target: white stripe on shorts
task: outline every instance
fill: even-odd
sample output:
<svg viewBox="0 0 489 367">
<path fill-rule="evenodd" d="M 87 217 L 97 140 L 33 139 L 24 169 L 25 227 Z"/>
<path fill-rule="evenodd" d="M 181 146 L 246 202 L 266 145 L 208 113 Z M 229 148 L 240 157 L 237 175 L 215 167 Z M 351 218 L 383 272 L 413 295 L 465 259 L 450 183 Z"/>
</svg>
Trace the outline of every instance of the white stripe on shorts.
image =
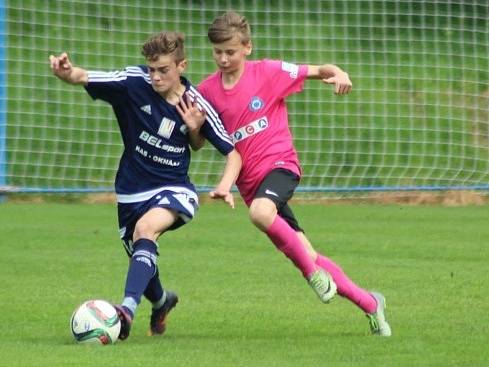
<svg viewBox="0 0 489 367">
<path fill-rule="evenodd" d="M 170 191 L 176 194 L 184 194 L 191 198 L 195 200 L 196 204 L 198 204 L 198 197 L 196 193 L 186 187 L 178 186 L 162 186 L 162 187 L 148 191 L 135 194 L 116 194 L 118 203 L 132 203 L 145 201 L 151 199 L 155 195 L 162 191 Z"/>
</svg>

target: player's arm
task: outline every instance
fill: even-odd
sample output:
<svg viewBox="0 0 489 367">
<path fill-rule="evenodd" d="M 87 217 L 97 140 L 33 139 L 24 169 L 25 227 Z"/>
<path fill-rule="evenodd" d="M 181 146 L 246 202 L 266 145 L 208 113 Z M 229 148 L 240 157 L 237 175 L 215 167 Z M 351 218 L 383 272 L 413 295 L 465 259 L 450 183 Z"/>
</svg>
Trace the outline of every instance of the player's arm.
<svg viewBox="0 0 489 367">
<path fill-rule="evenodd" d="M 189 90 L 190 97 L 197 101 L 199 105 L 205 112 L 206 116 L 206 120 L 201 129 L 201 132 L 208 141 L 226 157 L 226 162 L 221 179 L 215 189 L 210 192 L 210 197 L 214 199 L 222 199 L 234 209 L 234 199 L 231 190 L 238 176 L 242 166 L 242 160 L 240 155 L 235 149 L 231 138 L 225 128 L 217 112 L 213 107 L 194 87 Z"/>
<path fill-rule="evenodd" d="M 200 129 L 205 121 L 206 115 L 205 111 L 196 103 L 192 99 L 187 96 L 186 100 L 180 97 L 180 103 L 176 107 L 178 112 L 184 121 L 188 128 L 189 144 L 194 151 L 201 149 L 205 143 L 205 139 L 200 133 Z"/>
<path fill-rule="evenodd" d="M 352 83 L 347 73 L 337 66 L 330 64 L 325 64 L 321 65 L 308 65 L 307 79 L 318 79 L 322 81 L 327 84 L 335 84 L 335 94 L 342 95 L 347 94 L 351 91 L 352 87 Z"/>
<path fill-rule="evenodd" d="M 235 207 L 233 194 L 231 193 L 231 189 L 235 182 L 238 176 L 242 166 L 242 160 L 240 154 L 234 148 L 226 157 L 226 162 L 221 180 L 220 181 L 214 190 L 209 193 L 210 197 L 214 199 L 223 199 L 227 203 L 233 208 Z"/>
<path fill-rule="evenodd" d="M 88 74 L 86 70 L 82 68 L 73 66 L 66 53 L 63 53 L 58 56 L 50 55 L 49 58 L 50 66 L 53 73 L 56 76 L 60 79 L 70 84 L 78 85 L 82 85 L 86 86 L 88 83 Z"/>
<path fill-rule="evenodd" d="M 200 130 L 196 130 L 190 131 L 189 129 L 189 143 L 191 147 L 194 151 L 196 151 L 202 148 L 205 144 L 205 138 L 200 134 Z"/>
</svg>

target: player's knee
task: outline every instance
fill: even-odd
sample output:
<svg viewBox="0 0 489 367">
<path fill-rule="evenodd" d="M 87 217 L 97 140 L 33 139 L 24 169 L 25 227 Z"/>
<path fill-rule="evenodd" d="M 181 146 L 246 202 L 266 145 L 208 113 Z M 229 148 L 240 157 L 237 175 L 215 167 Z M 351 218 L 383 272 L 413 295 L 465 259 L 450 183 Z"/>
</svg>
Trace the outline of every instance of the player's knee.
<svg viewBox="0 0 489 367">
<path fill-rule="evenodd" d="M 275 208 L 264 205 L 256 204 L 253 202 L 249 209 L 249 217 L 252 223 L 256 226 L 263 231 L 266 231 L 273 222 L 274 218 L 275 218 L 276 212 Z"/>
<path fill-rule="evenodd" d="M 140 239 L 144 239 L 156 240 L 155 236 L 156 236 L 155 232 L 151 225 L 147 222 L 143 220 L 139 220 L 141 221 L 138 221 L 135 227 L 133 235 L 133 241 L 135 242 Z"/>
</svg>

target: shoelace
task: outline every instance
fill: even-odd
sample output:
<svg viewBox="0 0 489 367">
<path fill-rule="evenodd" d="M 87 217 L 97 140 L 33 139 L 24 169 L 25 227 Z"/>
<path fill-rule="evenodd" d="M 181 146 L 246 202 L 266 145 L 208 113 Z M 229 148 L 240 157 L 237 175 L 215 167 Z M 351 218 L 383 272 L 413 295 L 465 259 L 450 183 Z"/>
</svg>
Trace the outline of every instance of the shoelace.
<svg viewBox="0 0 489 367">
<path fill-rule="evenodd" d="M 320 275 L 318 273 L 317 275 L 312 278 L 311 277 L 311 282 L 314 288 L 318 289 L 321 293 L 327 293 L 330 289 L 331 288 L 328 280 L 326 278 L 327 282 L 328 283 L 324 283 L 322 280 Z"/>
<path fill-rule="evenodd" d="M 379 332 L 380 330 L 379 324 L 377 319 L 376 315 L 372 314 L 367 314 L 367 316 L 369 319 L 370 329 L 371 327 L 372 332 Z"/>
</svg>

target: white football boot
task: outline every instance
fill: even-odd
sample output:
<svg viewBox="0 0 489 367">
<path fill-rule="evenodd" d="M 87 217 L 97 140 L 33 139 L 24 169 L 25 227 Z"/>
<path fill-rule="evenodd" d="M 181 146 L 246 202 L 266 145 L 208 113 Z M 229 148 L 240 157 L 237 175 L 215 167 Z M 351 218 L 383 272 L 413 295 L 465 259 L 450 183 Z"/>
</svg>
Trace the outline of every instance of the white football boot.
<svg viewBox="0 0 489 367">
<path fill-rule="evenodd" d="M 318 296 L 323 303 L 329 303 L 335 295 L 337 291 L 337 285 L 333 280 L 330 274 L 321 269 L 316 271 L 310 276 L 308 280 L 309 284 Z"/>
<path fill-rule="evenodd" d="M 377 303 L 377 307 L 375 312 L 371 314 L 365 314 L 369 320 L 370 327 L 372 334 L 382 336 L 389 337 L 392 335 L 390 326 L 386 319 L 385 311 L 386 307 L 385 297 L 381 294 L 377 292 L 371 292 L 371 295 L 376 299 Z"/>
</svg>

